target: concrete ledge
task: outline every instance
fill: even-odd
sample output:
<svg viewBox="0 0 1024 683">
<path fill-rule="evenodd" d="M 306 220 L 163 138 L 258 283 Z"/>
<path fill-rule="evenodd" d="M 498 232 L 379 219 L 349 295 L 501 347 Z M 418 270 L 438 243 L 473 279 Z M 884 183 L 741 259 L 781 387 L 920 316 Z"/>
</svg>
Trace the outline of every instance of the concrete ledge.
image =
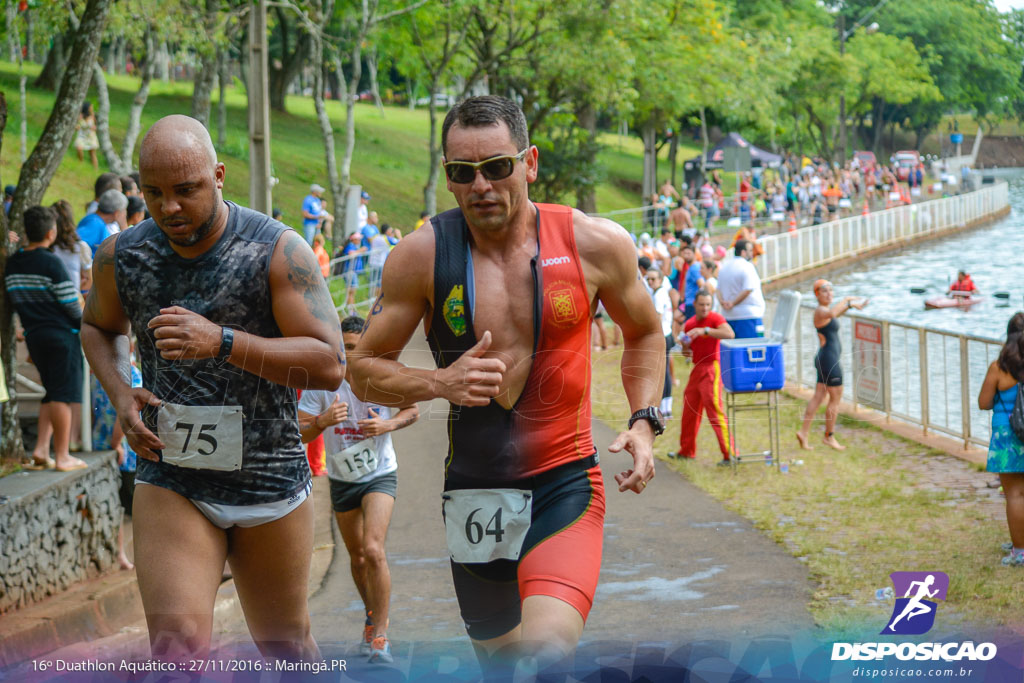
<svg viewBox="0 0 1024 683">
<path fill-rule="evenodd" d="M 846 401 L 840 403 L 840 413 L 847 417 L 868 423 L 880 429 L 923 445 L 946 453 L 971 463 L 984 466 L 987 460 L 987 451 L 977 448 L 964 448 L 963 441 L 934 432 L 925 433 L 922 427 L 886 417 L 884 413 L 863 407 L 857 407 Z M 785 393 L 800 400 L 808 401 L 813 395 L 813 390 L 787 383 L 784 388 Z"/>
<path fill-rule="evenodd" d="M 6 615 L 0 623 L 0 669 L 74 643 L 93 640 L 114 634 L 124 625 L 145 618 L 134 572 L 119 571 L 76 584 L 69 590 L 38 603 Z"/>
<path fill-rule="evenodd" d="M 15 678 L 22 668 L 19 664 L 44 655 L 69 658 L 98 655 L 100 651 L 111 657 L 149 651 L 148 635 L 135 571 L 117 570 L 94 579 L 76 584 L 63 593 L 5 615 L 0 621 L 0 669 Z M 313 495 L 315 510 L 314 544 L 308 593 L 312 595 L 322 587 L 332 561 L 335 547 L 332 534 L 334 519 L 330 503 L 329 484 L 326 476 L 313 479 Z M 215 600 L 213 635 L 242 623 L 242 613 L 233 581 L 229 580 L 221 584 Z"/>
<path fill-rule="evenodd" d="M 69 472 L 47 471 L 16 472 L 0 479 L 0 494 L 6 498 L 0 509 L 0 613 L 22 608 L 59 594 L 76 583 L 101 575 L 116 564 L 117 536 L 123 516 L 119 496 L 120 476 L 113 451 L 81 454 L 89 467 Z"/>
</svg>

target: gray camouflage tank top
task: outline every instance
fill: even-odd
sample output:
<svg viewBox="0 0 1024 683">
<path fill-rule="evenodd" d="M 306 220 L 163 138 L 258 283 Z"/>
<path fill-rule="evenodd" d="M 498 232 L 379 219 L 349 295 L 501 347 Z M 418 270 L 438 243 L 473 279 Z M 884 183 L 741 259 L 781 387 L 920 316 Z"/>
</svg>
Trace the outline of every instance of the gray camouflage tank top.
<svg viewBox="0 0 1024 683">
<path fill-rule="evenodd" d="M 225 471 L 179 467 L 169 463 L 138 459 L 137 479 L 167 488 L 193 500 L 224 505 L 254 505 L 287 499 L 307 485 L 310 474 L 297 423 L 297 398 L 295 390 L 266 380 L 218 359 L 171 361 L 160 358 L 153 333 L 146 325 L 163 307 L 182 306 L 213 322 L 265 338 L 283 337 L 272 315 L 269 277 L 271 257 L 278 239 L 289 228 L 267 216 L 225 201 L 229 214 L 224 234 L 210 250 L 195 259 L 179 257 L 152 218 L 118 235 L 115 250 L 115 279 L 120 299 L 136 336 L 144 387 L 165 402 L 194 406 L 233 406 L 242 406 L 242 469 Z M 142 411 L 146 426 L 156 434 L 156 408 Z"/>
</svg>

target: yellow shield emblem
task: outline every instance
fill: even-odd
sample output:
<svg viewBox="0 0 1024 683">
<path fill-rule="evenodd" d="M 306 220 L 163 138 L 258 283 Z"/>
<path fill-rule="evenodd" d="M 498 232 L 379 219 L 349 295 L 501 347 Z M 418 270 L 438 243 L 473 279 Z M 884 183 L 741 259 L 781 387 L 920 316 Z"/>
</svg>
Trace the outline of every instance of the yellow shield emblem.
<svg viewBox="0 0 1024 683">
<path fill-rule="evenodd" d="M 454 285 L 444 303 L 443 310 L 443 317 L 453 334 L 457 337 L 462 336 L 466 331 L 467 325 L 465 317 L 464 298 L 464 291 L 462 285 Z"/>
</svg>

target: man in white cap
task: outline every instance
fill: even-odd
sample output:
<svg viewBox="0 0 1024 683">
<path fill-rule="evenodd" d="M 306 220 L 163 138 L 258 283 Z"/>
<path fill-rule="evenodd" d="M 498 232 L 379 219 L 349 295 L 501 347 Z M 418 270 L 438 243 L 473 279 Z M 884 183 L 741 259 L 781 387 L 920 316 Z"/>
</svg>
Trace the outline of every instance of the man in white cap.
<svg viewBox="0 0 1024 683">
<path fill-rule="evenodd" d="M 360 197 L 360 204 L 358 210 L 358 222 L 357 226 L 360 231 L 368 223 L 369 213 L 368 205 L 371 199 L 371 195 L 367 191 L 362 191 Z"/>
<path fill-rule="evenodd" d="M 314 183 L 310 186 L 310 194 L 303 200 L 302 209 L 304 237 L 311 246 L 316 233 L 320 231 L 329 232 L 334 220 L 332 215 L 323 208 L 322 198 L 325 188 L 318 184 Z"/>
</svg>

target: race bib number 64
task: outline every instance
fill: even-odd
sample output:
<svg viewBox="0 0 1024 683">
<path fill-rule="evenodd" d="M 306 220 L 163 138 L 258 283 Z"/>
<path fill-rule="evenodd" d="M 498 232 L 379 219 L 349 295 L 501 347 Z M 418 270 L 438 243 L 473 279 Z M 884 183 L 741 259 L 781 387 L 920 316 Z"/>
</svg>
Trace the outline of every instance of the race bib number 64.
<svg viewBox="0 0 1024 683">
<path fill-rule="evenodd" d="M 443 508 L 448 546 L 452 559 L 460 564 L 485 563 L 498 559 L 519 560 L 523 543 L 530 527 L 532 508 L 532 492 L 518 489 L 465 489 L 449 491 L 443 494 Z"/>
</svg>

